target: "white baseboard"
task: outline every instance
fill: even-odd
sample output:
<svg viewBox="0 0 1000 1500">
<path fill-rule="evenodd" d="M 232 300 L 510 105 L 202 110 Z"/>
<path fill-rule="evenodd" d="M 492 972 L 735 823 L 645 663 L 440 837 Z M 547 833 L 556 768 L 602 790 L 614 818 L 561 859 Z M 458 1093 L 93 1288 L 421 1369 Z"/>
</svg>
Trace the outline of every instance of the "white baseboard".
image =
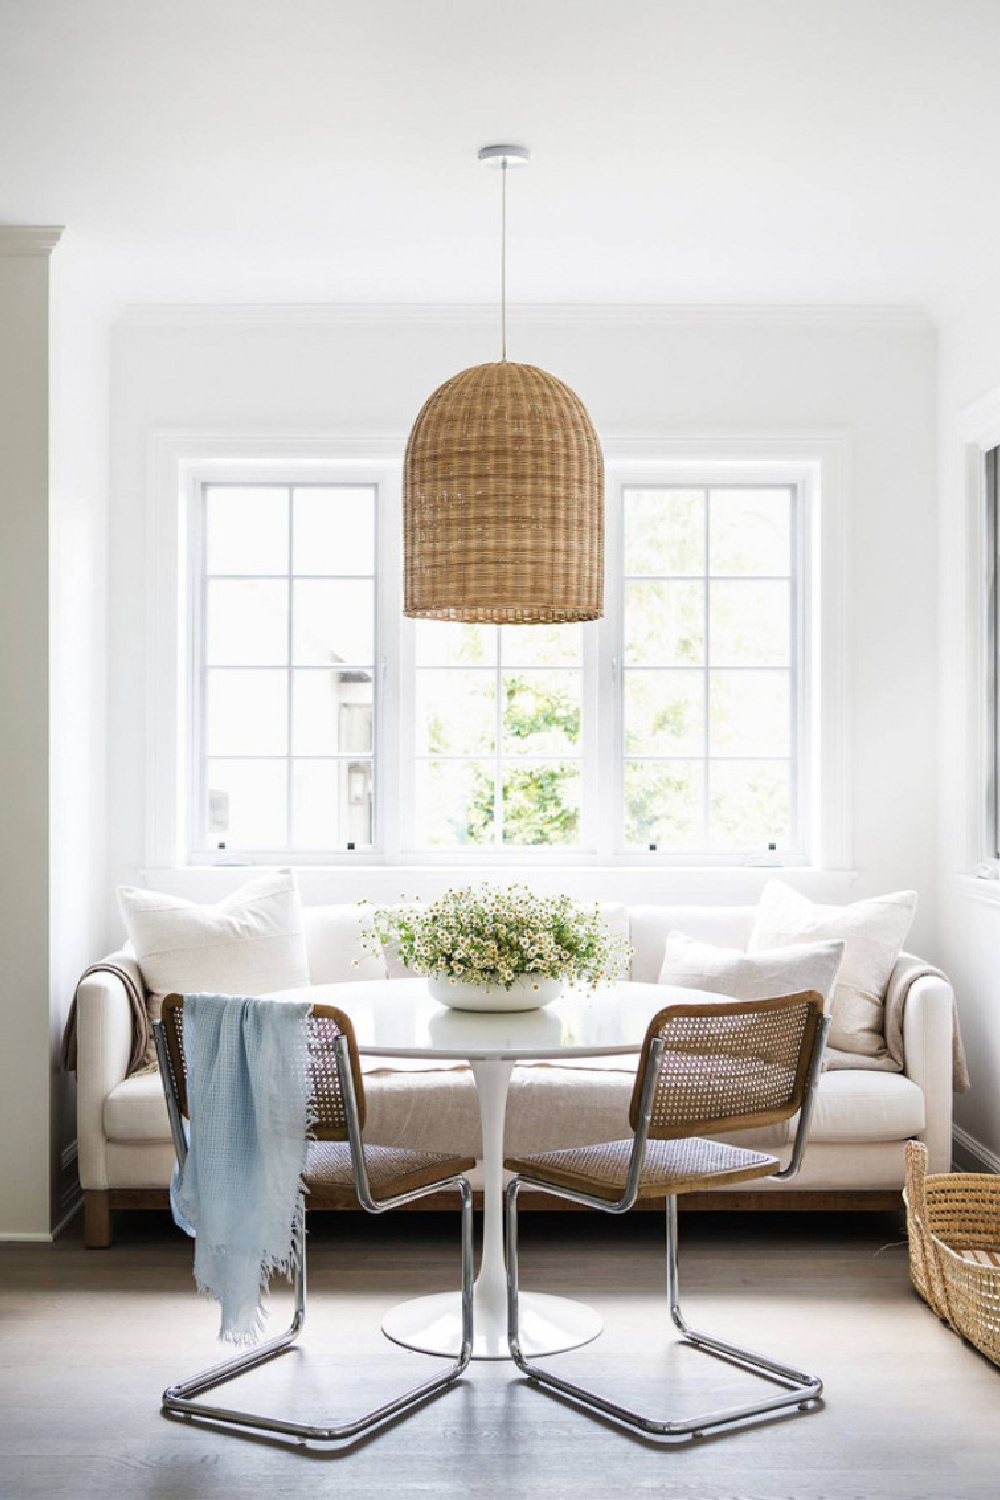
<svg viewBox="0 0 1000 1500">
<path fill-rule="evenodd" d="M 0 1232 L 0 1243 L 51 1243 L 53 1239 L 53 1233 L 42 1233 Z"/>
<path fill-rule="evenodd" d="M 971 1170 L 996 1174 L 1000 1174 L 1000 1157 L 959 1126 L 955 1125 L 953 1129 L 953 1140 L 957 1165 L 962 1166 L 964 1157 L 971 1165 Z"/>
</svg>

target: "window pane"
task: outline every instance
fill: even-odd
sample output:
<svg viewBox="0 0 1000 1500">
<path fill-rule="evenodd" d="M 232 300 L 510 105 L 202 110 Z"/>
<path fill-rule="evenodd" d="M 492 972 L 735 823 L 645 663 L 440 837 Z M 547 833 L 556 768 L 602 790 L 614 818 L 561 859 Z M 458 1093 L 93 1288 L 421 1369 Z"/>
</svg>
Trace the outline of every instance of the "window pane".
<svg viewBox="0 0 1000 1500">
<path fill-rule="evenodd" d="M 293 568 L 299 574 L 374 574 L 375 488 L 370 486 L 297 487 L 293 493 Z"/>
<path fill-rule="evenodd" d="M 713 665 L 735 665 L 786 666 L 789 662 L 790 605 L 789 594 L 790 586 L 787 582 L 713 581 L 710 585 L 710 651 Z"/>
<path fill-rule="evenodd" d="M 415 658 L 418 666 L 450 666 L 454 665 L 483 666 L 495 664 L 497 656 L 497 626 L 423 620 L 415 622 Z"/>
<path fill-rule="evenodd" d="M 236 669 L 213 669 L 208 672 L 207 691 L 207 748 L 209 756 L 282 755 L 287 751 L 287 674 L 281 670 L 255 671 Z"/>
<path fill-rule="evenodd" d="M 374 609 L 374 587 L 371 581 L 327 581 L 305 580 L 293 584 L 293 659 L 298 665 L 340 663 L 370 665 L 373 657 Z"/>
<path fill-rule="evenodd" d="M 211 486 L 206 489 L 207 525 L 207 570 L 210 574 L 223 573 L 280 574 L 288 570 L 288 548 L 289 496 L 286 488 L 219 486 Z"/>
<path fill-rule="evenodd" d="M 363 671 L 329 672 L 318 670 L 300 670 L 293 674 L 293 753 L 301 755 L 366 754 L 372 749 L 372 673 Z"/>
<path fill-rule="evenodd" d="M 503 842 L 505 846 L 574 845 L 580 842 L 580 825 L 581 776 L 578 764 L 554 762 L 505 769 L 502 781 L 503 816 Z"/>
<path fill-rule="evenodd" d="M 625 836 L 627 845 L 645 847 L 654 844 L 661 850 L 700 848 L 703 844 L 703 775 L 702 762 L 625 762 Z"/>
<path fill-rule="evenodd" d="M 704 573 L 704 492 L 699 490 L 651 489 L 626 489 L 624 493 L 625 571 L 627 575 L 683 575 Z"/>
<path fill-rule="evenodd" d="M 790 733 L 789 704 L 789 677 L 787 672 L 746 670 L 742 671 L 713 671 L 710 675 L 710 751 L 711 755 L 780 756 L 788 754 Z"/>
<path fill-rule="evenodd" d="M 373 835 L 373 766 L 370 758 L 353 761 L 294 761 L 292 774 L 293 818 L 292 842 L 295 847 L 303 849 L 344 849 L 350 841 L 359 849 L 370 847 Z"/>
<path fill-rule="evenodd" d="M 582 624 L 565 624 L 561 625 L 502 626 L 501 644 L 503 666 L 508 667 L 536 666 L 540 667 L 575 666 L 582 662 Z"/>
<path fill-rule="evenodd" d="M 495 767 L 493 761 L 422 761 L 417 763 L 416 790 L 416 836 L 419 844 L 430 847 L 491 846 L 494 841 L 494 805 Z"/>
<path fill-rule="evenodd" d="M 715 846 L 733 849 L 766 850 L 768 843 L 773 842 L 781 849 L 788 844 L 790 825 L 790 769 L 788 760 L 772 761 L 716 761 L 711 763 L 709 773 L 710 797 L 710 840 Z"/>
<path fill-rule="evenodd" d="M 730 574 L 788 575 L 790 571 L 791 492 L 787 489 L 774 490 L 712 490 L 710 500 L 710 564 L 712 574 Z"/>
<path fill-rule="evenodd" d="M 288 643 L 288 584 L 283 581 L 235 581 L 227 580 L 209 580 L 207 599 L 207 631 L 206 652 L 208 665 L 282 665 L 287 661 Z"/>
<path fill-rule="evenodd" d="M 625 675 L 625 752 L 637 755 L 700 755 L 704 748 L 704 675 L 700 672 L 627 671 Z"/>
<path fill-rule="evenodd" d="M 496 677 L 491 671 L 422 669 L 417 672 L 416 697 L 416 749 L 418 755 L 467 755 L 486 754 L 496 749 Z"/>
<path fill-rule="evenodd" d="M 211 846 L 229 849 L 279 849 L 287 844 L 286 815 L 286 770 L 284 760 L 208 760 L 207 770 L 208 838 Z"/>
<path fill-rule="evenodd" d="M 556 671 L 527 670 L 517 673 L 503 673 L 502 749 L 504 754 L 563 755 L 578 752 L 580 739 L 582 673 L 570 670 Z"/>
<path fill-rule="evenodd" d="M 704 660 L 704 584 L 665 582 L 646 583 L 630 582 L 625 584 L 625 662 L 631 665 L 698 665 Z"/>
</svg>

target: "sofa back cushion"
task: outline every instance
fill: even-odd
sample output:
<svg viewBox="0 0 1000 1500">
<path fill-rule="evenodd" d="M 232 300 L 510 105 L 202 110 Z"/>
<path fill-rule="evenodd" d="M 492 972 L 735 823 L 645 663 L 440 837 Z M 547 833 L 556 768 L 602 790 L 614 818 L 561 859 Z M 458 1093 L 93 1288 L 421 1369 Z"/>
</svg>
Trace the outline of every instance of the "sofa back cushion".
<svg viewBox="0 0 1000 1500">
<path fill-rule="evenodd" d="M 755 907 L 637 906 L 630 910 L 630 932 L 633 951 L 631 978 L 639 982 L 655 983 L 659 980 L 668 936 L 672 930 L 678 930 L 690 937 L 715 946 L 746 949 L 754 923 Z"/>
<path fill-rule="evenodd" d="M 362 933 L 371 927 L 371 908 L 355 904 L 306 907 L 303 913 L 310 975 L 312 984 L 319 984 L 387 978 L 386 960 L 381 953 L 371 952 L 362 941 Z"/>
</svg>

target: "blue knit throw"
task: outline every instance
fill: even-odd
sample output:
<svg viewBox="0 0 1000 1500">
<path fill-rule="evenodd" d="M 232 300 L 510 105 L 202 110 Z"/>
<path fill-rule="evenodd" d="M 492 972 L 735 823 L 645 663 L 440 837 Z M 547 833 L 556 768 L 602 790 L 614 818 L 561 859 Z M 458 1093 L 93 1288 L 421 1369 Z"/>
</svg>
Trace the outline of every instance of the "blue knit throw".
<svg viewBox="0 0 1000 1500">
<path fill-rule="evenodd" d="M 196 994 L 184 997 L 184 1038 L 190 1126 L 189 1150 L 183 1172 L 175 1171 L 170 1194 L 175 1221 L 196 1239 L 194 1273 L 198 1289 L 221 1304 L 220 1338 L 241 1345 L 256 1342 L 264 1328 L 262 1297 L 273 1271 L 290 1274 L 293 1258 L 293 1228 L 301 1197 L 311 1115 L 307 1023 L 311 1002 Z"/>
</svg>

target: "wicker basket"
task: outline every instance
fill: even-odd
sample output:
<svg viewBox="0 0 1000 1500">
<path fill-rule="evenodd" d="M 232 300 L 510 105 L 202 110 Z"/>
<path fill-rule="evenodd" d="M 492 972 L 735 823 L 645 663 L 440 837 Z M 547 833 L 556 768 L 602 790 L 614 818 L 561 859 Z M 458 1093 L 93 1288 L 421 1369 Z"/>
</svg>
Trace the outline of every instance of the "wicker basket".
<svg viewBox="0 0 1000 1500">
<path fill-rule="evenodd" d="M 933 1310 L 994 1363 L 1000 1365 L 1000 1175 L 952 1173 L 927 1175 L 927 1149 L 922 1143 L 911 1141 L 906 1145 L 906 1202 L 911 1277 L 915 1288 Z"/>
</svg>

